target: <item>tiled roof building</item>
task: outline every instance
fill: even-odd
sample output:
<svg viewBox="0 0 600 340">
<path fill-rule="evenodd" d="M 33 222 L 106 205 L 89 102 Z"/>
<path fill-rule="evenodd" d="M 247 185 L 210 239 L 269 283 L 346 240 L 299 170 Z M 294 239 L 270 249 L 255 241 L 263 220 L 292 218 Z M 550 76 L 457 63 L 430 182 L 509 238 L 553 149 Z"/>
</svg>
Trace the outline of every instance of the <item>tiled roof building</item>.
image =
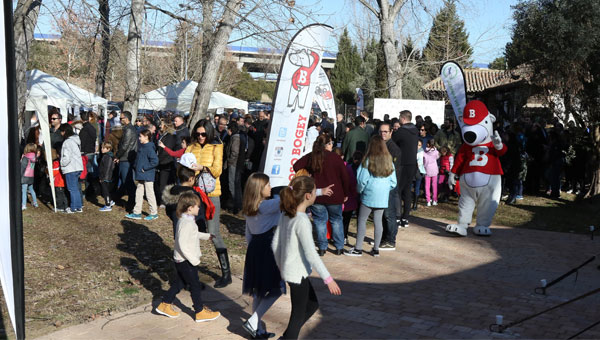
<svg viewBox="0 0 600 340">
<path fill-rule="evenodd" d="M 467 88 L 467 93 L 474 93 L 483 92 L 489 89 L 518 82 L 522 80 L 521 76 L 516 74 L 514 72 L 502 70 L 482 69 L 464 69 L 465 77 Z M 423 90 L 427 92 L 445 92 L 445 88 L 443 82 L 439 76 L 423 86 Z"/>
</svg>

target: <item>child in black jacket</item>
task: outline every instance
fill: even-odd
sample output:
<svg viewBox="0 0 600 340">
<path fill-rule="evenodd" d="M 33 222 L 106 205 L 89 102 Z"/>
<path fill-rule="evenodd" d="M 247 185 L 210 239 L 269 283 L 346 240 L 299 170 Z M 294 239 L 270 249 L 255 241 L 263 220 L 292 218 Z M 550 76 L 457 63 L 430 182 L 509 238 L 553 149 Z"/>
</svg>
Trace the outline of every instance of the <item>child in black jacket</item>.
<svg viewBox="0 0 600 340">
<path fill-rule="evenodd" d="M 193 188 L 196 181 L 195 171 L 181 165 L 177 172 L 177 178 L 180 184 L 168 185 L 162 193 L 163 199 L 165 206 L 166 214 L 171 220 L 173 224 L 173 232 L 175 236 L 176 226 L 179 218 L 176 215 L 176 207 L 180 196 L 186 192 L 193 192 L 200 196 L 200 194 Z M 204 203 L 200 205 L 200 211 L 196 219 L 196 224 L 198 225 L 201 232 L 206 232 L 206 213 L 205 215 L 206 206 Z"/>
<path fill-rule="evenodd" d="M 110 199 L 110 186 L 112 179 L 113 172 L 115 165 L 114 160 L 114 156 L 112 150 L 112 143 L 107 141 L 107 142 L 102 143 L 102 147 L 101 150 L 103 155 L 100 162 L 99 171 L 99 178 L 101 186 L 102 191 L 102 195 L 105 201 L 105 206 L 99 209 L 102 212 L 112 211 L 112 206 L 116 203 Z"/>
</svg>

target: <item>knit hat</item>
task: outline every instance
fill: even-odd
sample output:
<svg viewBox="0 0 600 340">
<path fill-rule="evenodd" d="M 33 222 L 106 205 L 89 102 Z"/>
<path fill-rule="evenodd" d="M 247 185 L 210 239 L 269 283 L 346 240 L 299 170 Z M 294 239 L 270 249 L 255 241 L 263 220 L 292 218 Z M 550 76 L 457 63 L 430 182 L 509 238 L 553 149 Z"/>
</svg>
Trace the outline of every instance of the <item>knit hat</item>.
<svg viewBox="0 0 600 340">
<path fill-rule="evenodd" d="M 487 108 L 484 103 L 478 100 L 473 100 L 467 103 L 463 111 L 463 120 L 465 124 L 470 125 L 475 125 L 481 122 L 489 113 Z"/>
<path fill-rule="evenodd" d="M 184 153 L 178 162 L 183 166 L 191 169 L 193 167 L 191 166 L 197 163 L 197 161 L 195 155 L 192 153 Z"/>
</svg>

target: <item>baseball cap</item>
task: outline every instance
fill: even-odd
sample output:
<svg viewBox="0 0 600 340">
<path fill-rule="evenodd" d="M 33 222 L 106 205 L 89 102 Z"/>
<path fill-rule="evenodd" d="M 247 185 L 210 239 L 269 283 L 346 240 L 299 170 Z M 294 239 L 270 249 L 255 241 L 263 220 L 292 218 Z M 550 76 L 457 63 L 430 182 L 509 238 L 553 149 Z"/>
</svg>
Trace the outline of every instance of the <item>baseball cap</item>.
<svg viewBox="0 0 600 340">
<path fill-rule="evenodd" d="M 475 125 L 479 123 L 487 116 L 489 112 L 485 104 L 478 100 L 473 100 L 468 102 L 465 107 L 463 111 L 463 120 L 465 124 L 470 125 Z"/>
<path fill-rule="evenodd" d="M 191 169 L 192 165 L 197 163 L 197 161 L 195 155 L 192 153 L 184 153 L 178 162 L 183 166 Z"/>
</svg>

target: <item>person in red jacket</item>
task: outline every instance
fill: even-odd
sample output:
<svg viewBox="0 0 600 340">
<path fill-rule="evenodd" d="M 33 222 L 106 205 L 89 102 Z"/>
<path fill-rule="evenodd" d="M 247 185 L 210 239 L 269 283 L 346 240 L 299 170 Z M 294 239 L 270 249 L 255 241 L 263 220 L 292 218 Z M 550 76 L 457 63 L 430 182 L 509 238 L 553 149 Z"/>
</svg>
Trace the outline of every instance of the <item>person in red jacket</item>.
<svg viewBox="0 0 600 340">
<path fill-rule="evenodd" d="M 331 222 L 336 255 L 343 255 L 344 239 L 342 209 L 342 204 L 347 200 L 350 193 L 350 182 L 345 165 L 341 158 L 336 154 L 332 152 L 333 146 L 333 141 L 330 135 L 326 134 L 321 134 L 314 143 L 312 151 L 298 160 L 293 166 L 295 173 L 302 169 L 306 169 L 311 175 L 314 178 L 317 188 L 331 187 L 334 193 L 330 196 L 321 196 L 317 197 L 315 203 L 310 208 L 317 232 L 317 243 L 319 250 L 319 255 L 323 257 L 327 249 L 327 220 Z"/>
<path fill-rule="evenodd" d="M 65 183 L 63 175 L 60 170 L 60 158 L 58 152 L 53 147 L 52 152 L 52 158 L 53 160 L 52 167 L 54 182 L 56 201 L 56 208 L 58 212 L 64 212 L 68 205 L 68 203 L 65 192 Z"/>
</svg>

